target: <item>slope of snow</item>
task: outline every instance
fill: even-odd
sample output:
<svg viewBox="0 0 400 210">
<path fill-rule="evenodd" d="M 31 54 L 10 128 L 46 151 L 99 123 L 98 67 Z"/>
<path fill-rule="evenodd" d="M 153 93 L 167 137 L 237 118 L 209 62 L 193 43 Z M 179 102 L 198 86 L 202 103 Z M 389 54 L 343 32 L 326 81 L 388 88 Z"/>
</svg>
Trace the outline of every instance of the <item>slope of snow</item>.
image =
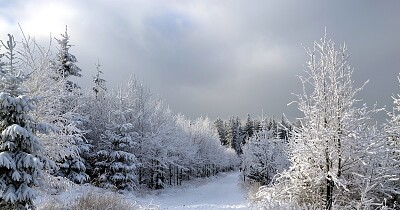
<svg viewBox="0 0 400 210">
<path fill-rule="evenodd" d="M 200 186 L 195 186 L 187 189 L 173 190 L 167 189 L 159 195 L 149 195 L 143 198 L 137 198 L 138 202 L 145 205 L 152 204 L 159 206 L 160 209 L 216 209 L 247 209 L 249 208 L 245 193 L 238 184 L 238 180 L 239 172 L 233 172 L 235 173 L 230 173 L 223 177 L 219 177 L 211 181 Z"/>
</svg>

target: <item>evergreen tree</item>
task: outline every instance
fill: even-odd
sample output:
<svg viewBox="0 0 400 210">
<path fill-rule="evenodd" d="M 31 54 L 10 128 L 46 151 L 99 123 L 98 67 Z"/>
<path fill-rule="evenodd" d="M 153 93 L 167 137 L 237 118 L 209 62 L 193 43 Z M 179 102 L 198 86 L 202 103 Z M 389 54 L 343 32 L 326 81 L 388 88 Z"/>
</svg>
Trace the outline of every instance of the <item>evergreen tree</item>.
<svg viewBox="0 0 400 210">
<path fill-rule="evenodd" d="M 242 144 L 245 144 L 247 140 L 253 136 L 254 134 L 255 129 L 254 127 L 254 123 L 251 119 L 249 113 L 247 116 L 246 122 L 243 128 L 243 140 Z"/>
<path fill-rule="evenodd" d="M 242 141 L 241 139 L 242 139 L 240 135 L 240 125 L 241 127 L 240 121 L 238 117 L 234 118 L 235 117 L 231 117 L 228 122 L 227 127 L 227 132 L 226 139 L 228 147 L 233 149 L 235 150 L 237 154 L 241 154 L 241 150 L 240 145 Z"/>
<path fill-rule="evenodd" d="M 254 131 L 253 134 L 255 134 L 263 130 L 263 124 L 265 120 L 266 119 L 262 119 L 263 122 L 258 121 L 260 120 L 255 119 L 253 122 L 254 126 L 253 124 Z"/>
<path fill-rule="evenodd" d="M 56 59 L 53 63 L 53 68 L 55 73 L 52 78 L 58 81 L 63 81 L 65 85 L 66 90 L 71 91 L 76 88 L 80 88 L 77 84 L 70 80 L 67 80 L 72 76 L 80 77 L 83 76 L 79 73 L 82 71 L 76 64 L 77 60 L 75 56 L 70 53 L 69 50 L 72 45 L 69 42 L 70 36 L 68 35 L 67 26 L 64 34 L 61 34 L 61 39 L 55 38 L 59 46 L 59 47 Z"/>
<path fill-rule="evenodd" d="M 104 93 L 107 89 L 106 84 L 105 86 L 106 81 L 104 79 L 100 78 L 100 74 L 104 74 L 102 73 L 104 72 L 100 71 L 100 65 L 99 60 L 96 65 L 96 69 L 97 71 L 95 77 L 93 78 L 94 86 L 93 85 L 93 90 L 95 94 L 95 98 L 98 99 L 100 97 L 104 97 Z"/>
<path fill-rule="evenodd" d="M 285 116 L 283 114 L 280 125 L 279 126 L 279 138 L 286 141 L 288 144 L 288 141 L 291 136 L 290 134 L 293 129 L 291 123 L 287 120 Z"/>
<path fill-rule="evenodd" d="M 47 132 L 47 126 L 37 123 L 29 114 L 35 107 L 35 100 L 25 95 L 26 92 L 21 88 L 21 84 L 25 78 L 22 72 L 17 68 L 15 60 L 15 48 L 16 44 L 12 35 L 8 35 L 9 40 L 5 43 L 1 42 L 7 50 L 6 58 L 10 61 L 5 63 L 0 62 L 0 77 L 1 81 L 0 90 L 0 129 L 1 133 L 0 148 L 0 209 L 34 209 L 33 199 L 35 198 L 35 193 L 32 187 L 40 185 L 39 181 L 42 176 L 42 169 L 43 165 L 40 159 L 46 159 L 41 156 L 42 147 L 35 132 Z"/>
<path fill-rule="evenodd" d="M 55 175 L 66 177 L 77 183 L 82 183 L 88 179 L 88 176 L 85 171 L 86 171 L 85 161 L 82 154 L 89 151 L 89 146 L 84 138 L 85 133 L 82 128 L 87 118 L 78 111 L 80 106 L 84 104 L 82 94 L 78 92 L 79 86 L 69 79 L 72 77 L 81 77 L 80 68 L 76 66 L 77 58 L 68 52 L 71 46 L 69 43 L 69 36 L 66 28 L 65 34 L 61 34 L 62 39 L 56 39 L 59 45 L 59 47 L 56 59 L 52 64 L 53 73 L 52 78 L 58 83 L 53 88 L 55 100 L 50 102 L 52 107 L 54 118 L 52 122 L 56 128 L 56 133 L 53 137 L 59 139 L 61 148 L 57 152 L 56 157 L 54 158 L 59 168 L 55 173 Z"/>
<path fill-rule="evenodd" d="M 219 118 L 217 118 L 217 119 L 214 123 L 215 126 L 217 130 L 221 144 L 222 145 L 227 145 L 226 134 L 226 130 L 225 125 L 223 120 Z"/>
<path fill-rule="evenodd" d="M 134 189 L 136 185 L 135 167 L 135 155 L 129 152 L 130 148 L 135 145 L 134 139 L 135 135 L 132 135 L 133 129 L 132 124 L 129 123 L 122 125 L 113 124 L 115 125 L 106 131 L 104 137 L 111 143 L 105 148 L 97 148 L 99 149 L 103 149 L 96 152 L 93 174 L 94 176 L 92 181 L 98 186 L 106 188 L 115 188 L 121 190 L 130 190 Z"/>
</svg>

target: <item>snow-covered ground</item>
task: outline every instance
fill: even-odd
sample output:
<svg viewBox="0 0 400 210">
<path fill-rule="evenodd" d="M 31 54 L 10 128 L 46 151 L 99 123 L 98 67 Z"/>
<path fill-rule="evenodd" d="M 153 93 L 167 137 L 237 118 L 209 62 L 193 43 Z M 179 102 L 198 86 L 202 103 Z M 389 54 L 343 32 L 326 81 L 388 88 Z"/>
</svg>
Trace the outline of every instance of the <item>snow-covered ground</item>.
<svg viewBox="0 0 400 210">
<path fill-rule="evenodd" d="M 248 203 L 246 198 L 246 194 L 241 188 L 238 182 L 239 172 L 235 172 L 210 180 L 210 181 L 199 186 L 195 186 L 185 189 L 167 189 L 159 195 L 148 195 L 143 198 L 138 198 L 139 203 L 144 204 L 153 204 L 157 205 L 162 209 L 228 209 L 248 209 Z"/>
<path fill-rule="evenodd" d="M 246 192 L 241 188 L 239 178 L 239 172 L 234 172 L 232 173 L 220 174 L 219 176 L 206 179 L 202 179 L 192 180 L 183 184 L 182 186 L 176 186 L 165 189 L 153 191 L 146 195 L 140 196 L 129 193 L 120 195 L 124 200 L 137 206 L 154 209 L 203 209 L 207 210 L 230 209 L 249 209 Z M 87 185 L 81 186 L 77 185 L 68 187 L 64 192 L 59 193 L 56 195 L 50 195 L 44 192 L 37 198 L 35 203 L 38 205 L 38 209 L 46 209 L 45 203 L 54 202 L 61 204 L 61 206 L 68 206 L 72 203 L 79 197 L 90 192 L 100 194 L 113 194 L 112 192 L 99 188 Z"/>
</svg>

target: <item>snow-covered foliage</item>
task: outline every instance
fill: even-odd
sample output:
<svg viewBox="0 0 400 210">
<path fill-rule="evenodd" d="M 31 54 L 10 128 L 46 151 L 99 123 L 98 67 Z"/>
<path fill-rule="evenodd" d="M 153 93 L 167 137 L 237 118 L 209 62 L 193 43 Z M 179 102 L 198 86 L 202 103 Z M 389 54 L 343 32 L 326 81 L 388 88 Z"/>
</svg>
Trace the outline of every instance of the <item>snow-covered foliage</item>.
<svg viewBox="0 0 400 210">
<path fill-rule="evenodd" d="M 96 65 L 96 70 L 97 70 L 96 74 L 93 79 L 94 84 L 93 85 L 93 90 L 96 98 L 100 98 L 102 97 L 104 98 L 105 91 L 107 90 L 106 83 L 106 82 L 102 77 L 101 79 L 100 74 L 104 74 L 103 73 L 100 69 L 101 64 L 100 66 L 99 60 Z"/>
<path fill-rule="evenodd" d="M 61 39 L 55 39 L 59 45 L 58 52 L 56 55 L 56 59 L 52 62 L 52 68 L 55 74 L 52 75 L 56 81 L 63 81 L 66 90 L 71 91 L 79 87 L 76 83 L 68 79 L 72 76 L 80 77 L 82 76 L 80 72 L 83 71 L 75 64 L 77 61 L 76 57 L 69 52 L 70 47 L 73 46 L 69 42 L 70 37 L 67 31 L 67 26 L 64 34 L 61 34 Z"/>
<path fill-rule="evenodd" d="M 68 178 L 77 183 L 82 183 L 88 180 L 88 176 L 85 171 L 86 171 L 85 161 L 81 155 L 89 150 L 89 145 L 87 145 L 82 127 L 86 119 L 85 115 L 79 112 L 80 106 L 82 103 L 83 97 L 79 91 L 79 87 L 71 80 L 73 76 L 80 77 L 80 73 L 81 69 L 75 65 L 77 61 L 76 57 L 69 52 L 71 46 L 69 43 L 69 36 L 66 29 L 65 33 L 61 35 L 62 39 L 56 39 L 59 45 L 58 52 L 55 59 L 51 63 L 51 69 L 55 72 L 51 75 L 55 82 L 56 86 L 53 86 L 53 97 L 50 105 L 53 111 L 52 116 L 54 117 L 52 121 L 53 124 L 56 128 L 56 132 L 53 137 L 58 138 L 56 147 L 58 147 L 58 153 L 55 159 L 59 168 L 54 174 L 57 175 Z"/>
<path fill-rule="evenodd" d="M 127 190 L 137 187 L 162 188 L 169 184 L 179 184 L 183 179 L 195 176 L 212 175 L 212 172 L 205 172 L 213 170 L 214 174 L 218 172 L 218 168 L 223 169 L 234 166 L 237 158 L 220 145 L 216 131 L 208 118 L 201 118 L 192 122 L 179 115 L 175 117 L 161 99 L 154 96 L 146 86 L 135 77 L 131 77 L 127 84 L 122 86 L 116 91 L 105 92 L 104 97 L 97 97 L 97 94 L 87 94 L 86 105 L 82 110 L 89 118 L 86 129 L 91 131 L 85 135 L 92 147 L 90 154 L 87 159 L 90 164 L 88 169 L 92 182 L 99 186 Z M 116 174 L 124 181 L 124 185 L 113 180 Z M 111 156 L 115 154 L 125 154 L 118 159 Z M 111 165 L 118 166 L 111 169 Z"/>
<path fill-rule="evenodd" d="M 383 205 L 386 199 L 390 198 L 389 194 L 393 189 L 389 181 L 396 179 L 396 174 L 385 164 L 377 164 L 389 161 L 387 151 L 389 151 L 380 134 L 369 122 L 376 109 L 368 110 L 365 105 L 360 108 L 357 107 L 356 95 L 361 89 L 353 89 L 353 83 L 351 76 L 353 71 L 347 63 L 348 54 L 345 45 L 337 50 L 334 42 L 324 36 L 320 42 L 315 42 L 313 48 L 307 50 L 310 60 L 307 64 L 306 77 L 300 77 L 303 84 L 303 94 L 298 96 L 298 108 L 304 115 L 301 126 L 294 131 L 290 140 L 289 150 L 291 166 L 288 170 L 283 172 L 272 187 L 263 187 L 258 195 L 262 202 L 266 203 L 273 202 L 288 203 L 293 202 L 303 206 L 312 204 L 324 209 L 339 208 L 348 208 L 367 209 Z"/>
<path fill-rule="evenodd" d="M 131 147 L 135 146 L 134 137 L 136 136 L 132 132 L 133 126 L 129 123 L 122 125 L 115 125 L 107 130 L 104 137 L 109 141 L 109 146 L 103 149 L 104 150 L 97 151 L 94 157 L 96 157 L 94 165 L 93 174 L 98 175 L 92 179 L 92 182 L 101 187 L 108 188 L 113 188 L 130 190 L 134 189 L 136 180 L 135 171 L 136 167 L 135 164 L 136 160 L 135 155 L 130 152 Z"/>
<path fill-rule="evenodd" d="M 24 67 L 29 77 L 24 83 L 28 88 L 32 96 L 41 98 L 37 105 L 37 109 L 33 112 L 33 116 L 38 120 L 51 125 L 52 131 L 47 135 L 40 137 L 47 156 L 58 163 L 54 169 L 52 174 L 68 177 L 75 182 L 81 183 L 88 179 L 85 173 L 86 168 L 81 153 L 88 150 L 88 146 L 84 139 L 82 128 L 82 124 L 86 121 L 87 118 L 77 112 L 81 109 L 79 106 L 82 102 L 82 96 L 76 88 L 67 88 L 66 85 L 73 74 L 66 74 L 62 77 L 59 76 L 59 72 L 55 70 L 60 58 L 60 51 L 57 55 L 58 57 L 54 58 L 51 48 L 51 40 L 47 48 L 41 47 L 33 38 L 24 36 L 21 47 L 18 51 L 22 57 L 20 65 Z M 60 46 L 60 49 L 68 50 L 69 46 L 68 42 L 60 42 L 66 46 Z"/>
<path fill-rule="evenodd" d="M 240 121 L 238 117 L 234 118 L 235 117 L 231 117 L 228 122 L 226 128 L 226 137 L 225 137 L 227 145 L 231 148 L 232 148 L 238 153 L 236 154 L 240 154 L 242 153 L 241 146 L 243 138 L 241 134 L 242 134 Z"/>
<path fill-rule="evenodd" d="M 36 194 L 32 187 L 39 185 L 42 174 L 43 162 L 46 158 L 41 156 L 42 147 L 36 134 L 38 132 L 47 132 L 48 128 L 45 124 L 38 123 L 29 115 L 31 111 L 35 109 L 36 100 L 27 96 L 21 85 L 25 77 L 17 64 L 15 55 L 16 43 L 12 35 L 8 35 L 8 41 L 5 43 L 1 42 L 8 52 L 6 54 L 7 62 L 0 62 L 0 121 L 1 140 L 0 143 L 0 209 L 19 209 L 34 208 L 33 203 Z"/>
<path fill-rule="evenodd" d="M 201 117 L 196 120 L 192 122 L 185 124 L 190 126 L 184 129 L 191 135 L 189 137 L 190 139 L 196 147 L 197 153 L 194 157 L 199 158 L 194 160 L 199 166 L 207 164 L 213 164 L 218 166 L 223 167 L 237 166 L 238 162 L 238 158 L 233 149 L 227 149 L 221 145 L 218 136 L 217 132 L 212 122 L 209 118 L 205 117 Z"/>
<path fill-rule="evenodd" d="M 399 201 L 400 151 L 399 146 L 400 124 L 399 115 L 400 99 L 394 97 L 395 108 L 383 132 L 378 125 L 371 125 L 372 115 L 378 111 L 359 104 L 356 95 L 363 88 L 353 89 L 352 71 L 347 62 L 348 54 L 345 46 L 338 49 L 332 41 L 324 37 L 306 52 L 310 57 L 304 77 L 300 77 L 303 84 L 303 93 L 298 96 L 298 108 L 305 115 L 294 128 L 284 117 L 280 123 L 273 119 L 252 120 L 249 114 L 243 125 L 238 117 L 232 117 L 225 121 L 218 119 L 214 123 L 206 117 L 190 120 L 181 115 L 175 115 L 161 99 L 155 96 L 143 82 L 133 76 L 116 90 L 107 90 L 98 62 L 91 90 L 81 91 L 73 78 L 80 77 L 82 70 L 76 66 L 77 58 L 70 53 L 69 35 L 66 30 L 57 41 L 59 50 L 53 55 L 51 48 L 40 47 L 33 38 L 23 36 L 21 47 L 17 50 L 12 36 L 2 45 L 7 51 L 0 65 L 0 113 L 1 117 L 0 172 L 0 207 L 8 208 L 32 206 L 33 192 L 31 188 L 38 184 L 43 164 L 49 166 L 46 180 L 72 183 L 68 179 L 80 184 L 87 181 L 95 185 L 120 191 L 142 188 L 157 189 L 179 184 L 194 177 L 210 177 L 220 172 L 238 168 L 240 158 L 244 176 L 250 182 L 264 185 L 257 195 L 257 208 L 313 208 L 338 209 L 347 208 L 366 209 L 384 206 L 396 208 Z M 52 130 L 47 136 L 38 132 Z M 52 126 L 48 127 L 35 122 L 44 122 Z M 56 162 L 56 167 L 45 156 Z M 46 186 L 58 186 L 56 182 Z"/>
<path fill-rule="evenodd" d="M 390 112 L 389 115 L 390 118 L 385 126 L 385 132 L 386 138 L 390 153 L 388 154 L 390 158 L 391 162 L 386 162 L 386 164 L 396 170 L 395 173 L 399 179 L 400 175 L 400 117 L 399 113 L 400 109 L 400 95 L 395 96 L 392 97 L 394 101 L 394 107 L 393 112 Z M 398 178 L 397 180 L 393 180 L 392 184 L 394 188 L 392 193 L 390 193 L 394 198 L 389 200 L 394 203 L 395 201 L 399 206 L 400 202 L 400 182 Z M 398 78 L 400 82 L 400 77 L 398 77 Z"/>
<path fill-rule="evenodd" d="M 287 149 L 288 146 L 286 141 L 283 139 L 277 138 L 278 136 L 273 134 L 272 130 L 269 130 L 267 126 L 264 126 L 263 130 L 257 133 L 250 138 L 243 147 L 243 151 L 241 168 L 242 168 L 245 179 L 251 182 L 256 182 L 262 185 L 266 185 L 270 184 L 275 176 L 279 173 L 288 168 L 290 163 L 288 158 Z"/>
</svg>

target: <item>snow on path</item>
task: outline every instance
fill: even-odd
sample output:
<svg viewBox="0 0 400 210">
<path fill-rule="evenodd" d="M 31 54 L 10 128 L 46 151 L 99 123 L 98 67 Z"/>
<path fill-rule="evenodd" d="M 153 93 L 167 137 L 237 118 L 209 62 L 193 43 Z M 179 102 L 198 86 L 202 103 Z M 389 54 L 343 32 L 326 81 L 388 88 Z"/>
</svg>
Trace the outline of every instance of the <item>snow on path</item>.
<svg viewBox="0 0 400 210">
<path fill-rule="evenodd" d="M 159 195 L 150 195 L 140 199 L 140 203 L 151 203 L 157 205 L 162 209 L 205 209 L 209 210 L 228 209 L 249 209 L 246 197 L 246 194 L 241 188 L 238 183 L 239 172 L 234 172 L 218 178 L 200 186 L 194 186 L 188 189 L 183 189 L 179 192 L 168 193 L 163 193 Z"/>
</svg>

